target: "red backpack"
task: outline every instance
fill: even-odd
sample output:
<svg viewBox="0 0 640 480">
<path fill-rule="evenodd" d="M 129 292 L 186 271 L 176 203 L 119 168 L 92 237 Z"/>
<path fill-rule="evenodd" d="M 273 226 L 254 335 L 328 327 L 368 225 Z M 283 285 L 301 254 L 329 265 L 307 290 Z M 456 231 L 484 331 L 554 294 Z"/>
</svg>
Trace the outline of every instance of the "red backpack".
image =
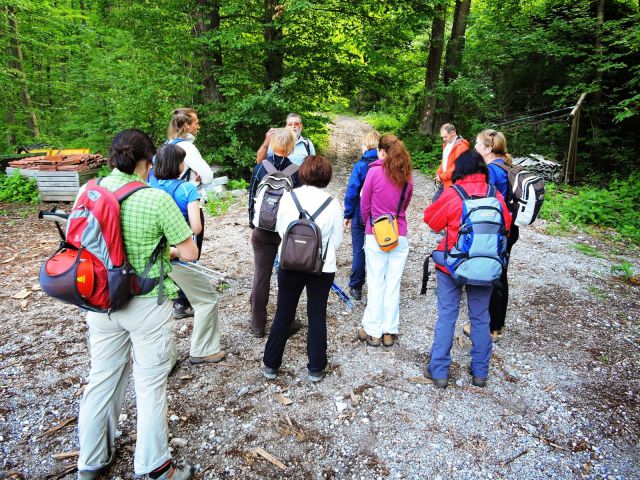
<svg viewBox="0 0 640 480">
<path fill-rule="evenodd" d="M 166 245 L 166 238 L 162 238 L 140 276 L 136 274 L 127 260 L 121 229 L 120 214 L 120 204 L 135 192 L 148 187 L 145 183 L 136 181 L 128 183 L 113 192 L 99 185 L 101 179 L 89 181 L 84 192 L 78 199 L 67 219 L 65 235 L 59 230 L 63 238 L 59 249 L 45 261 L 41 268 L 39 279 L 45 293 L 64 302 L 76 305 L 90 311 L 107 313 L 123 308 L 132 296 L 148 293 L 159 284 L 159 302 L 162 296 L 163 266 L 160 262 L 160 278 L 147 278 L 148 272 L 161 255 Z"/>
</svg>

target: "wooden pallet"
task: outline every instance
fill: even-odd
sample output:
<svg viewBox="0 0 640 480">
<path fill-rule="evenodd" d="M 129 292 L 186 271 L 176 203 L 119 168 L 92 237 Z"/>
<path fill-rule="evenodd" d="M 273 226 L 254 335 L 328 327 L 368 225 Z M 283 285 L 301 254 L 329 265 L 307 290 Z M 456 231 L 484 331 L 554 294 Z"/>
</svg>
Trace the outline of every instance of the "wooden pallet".
<svg viewBox="0 0 640 480">
<path fill-rule="evenodd" d="M 78 172 L 74 171 L 43 171 L 20 169 L 21 176 L 35 178 L 38 188 L 41 201 L 50 202 L 62 201 L 69 202 L 74 201 L 81 185 L 85 183 L 90 179 L 96 176 L 99 169 L 91 169 Z M 11 175 L 14 169 L 10 167 L 6 169 L 7 175 Z"/>
</svg>

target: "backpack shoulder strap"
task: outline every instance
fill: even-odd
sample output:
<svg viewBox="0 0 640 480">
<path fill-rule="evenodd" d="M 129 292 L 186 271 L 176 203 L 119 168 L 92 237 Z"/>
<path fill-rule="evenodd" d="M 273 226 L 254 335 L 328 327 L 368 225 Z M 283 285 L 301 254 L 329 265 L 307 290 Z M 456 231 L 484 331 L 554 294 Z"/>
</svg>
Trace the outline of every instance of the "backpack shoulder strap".
<svg viewBox="0 0 640 480">
<path fill-rule="evenodd" d="M 290 193 L 295 205 L 298 210 L 300 214 L 300 219 L 305 218 L 311 218 L 311 217 L 308 212 L 304 209 L 302 207 L 297 196 L 293 190 Z"/>
<path fill-rule="evenodd" d="M 396 218 L 398 217 L 405 199 L 406 192 L 408 187 L 408 183 L 405 183 L 403 187 L 401 195 L 396 214 Z"/>
<path fill-rule="evenodd" d="M 334 197 L 329 196 L 328 197 L 323 203 L 310 218 L 313 222 L 317 218 L 322 211 L 332 202 L 333 198 Z"/>
<path fill-rule="evenodd" d="M 506 172 L 507 173 L 511 172 L 510 171 L 510 167 L 505 164 L 501 162 L 492 162 L 492 165 L 496 165 L 495 166 L 500 168 Z"/>
<path fill-rule="evenodd" d="M 491 184 L 489 184 L 486 196 L 487 198 L 490 197 L 496 197 L 496 189 L 495 185 Z"/>
<path fill-rule="evenodd" d="M 310 148 L 309 140 L 306 138 L 301 136 L 301 139 L 305 148 L 307 152 L 307 155 L 311 155 Z"/>
<path fill-rule="evenodd" d="M 278 171 L 275 167 L 270 161 L 265 159 L 265 160 L 262 161 L 262 165 L 265 169 L 267 173 L 268 174 L 272 174 Z"/>
<path fill-rule="evenodd" d="M 178 183 L 177 181 L 171 192 L 171 196 L 173 199 L 177 190 L 182 184 L 186 183 L 188 183 L 184 181 L 186 180 L 178 179 Z"/>
<path fill-rule="evenodd" d="M 291 176 L 295 173 L 296 173 L 299 168 L 298 164 L 292 163 L 284 169 L 283 168 L 282 173 L 290 177 Z"/>
<path fill-rule="evenodd" d="M 175 138 L 173 139 L 172 139 L 167 142 L 168 144 L 172 144 L 174 145 L 185 141 L 185 139 L 179 138 Z"/>
<path fill-rule="evenodd" d="M 118 189 L 114 192 L 113 192 L 117 199 L 119 203 L 121 203 L 134 193 L 142 189 L 149 188 L 149 186 L 142 182 L 138 181 L 133 181 L 124 185 Z"/>
<path fill-rule="evenodd" d="M 464 202 L 464 200 L 468 200 L 470 198 L 466 191 L 460 186 L 458 185 L 452 185 L 452 187 L 458 194 L 462 199 Z"/>
</svg>

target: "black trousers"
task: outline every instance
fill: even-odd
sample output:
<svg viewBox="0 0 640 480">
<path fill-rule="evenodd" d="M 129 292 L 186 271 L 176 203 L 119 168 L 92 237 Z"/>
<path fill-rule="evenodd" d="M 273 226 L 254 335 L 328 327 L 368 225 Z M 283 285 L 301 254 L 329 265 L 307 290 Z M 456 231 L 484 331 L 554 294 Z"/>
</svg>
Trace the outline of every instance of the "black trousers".
<svg viewBox="0 0 640 480">
<path fill-rule="evenodd" d="M 327 303 L 330 289 L 335 277 L 335 273 L 324 273 L 318 275 L 287 271 L 278 269 L 278 296 L 275 316 L 265 348 L 263 359 L 264 364 L 268 367 L 276 369 L 281 366 L 284 351 L 291 327 L 294 321 L 297 307 L 302 291 L 306 286 L 307 292 L 307 307 L 308 325 L 307 342 L 308 370 L 312 372 L 323 371 L 327 365 L 327 338 L 326 317 Z"/>
<path fill-rule="evenodd" d="M 508 280 L 508 267 L 503 269 L 500 280 L 501 286 L 494 286 L 490 299 L 489 309 L 490 319 L 490 331 L 501 330 L 505 324 L 509 293 Z M 519 237 L 519 227 L 512 224 L 510 235 L 507 242 L 507 251 L 510 257 L 512 247 L 517 241 Z"/>
</svg>

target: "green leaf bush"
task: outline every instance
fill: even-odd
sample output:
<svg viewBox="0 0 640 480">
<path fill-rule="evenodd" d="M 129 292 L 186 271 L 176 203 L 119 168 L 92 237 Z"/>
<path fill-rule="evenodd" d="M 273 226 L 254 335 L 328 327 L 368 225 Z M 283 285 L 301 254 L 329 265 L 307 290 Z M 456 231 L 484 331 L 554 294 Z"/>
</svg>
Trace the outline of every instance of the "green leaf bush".
<svg viewBox="0 0 640 480">
<path fill-rule="evenodd" d="M 34 179 L 21 176 L 18 170 L 14 170 L 11 175 L 0 174 L 0 201 L 6 202 L 25 203 L 37 204 L 39 199 L 37 185 Z"/>
</svg>

